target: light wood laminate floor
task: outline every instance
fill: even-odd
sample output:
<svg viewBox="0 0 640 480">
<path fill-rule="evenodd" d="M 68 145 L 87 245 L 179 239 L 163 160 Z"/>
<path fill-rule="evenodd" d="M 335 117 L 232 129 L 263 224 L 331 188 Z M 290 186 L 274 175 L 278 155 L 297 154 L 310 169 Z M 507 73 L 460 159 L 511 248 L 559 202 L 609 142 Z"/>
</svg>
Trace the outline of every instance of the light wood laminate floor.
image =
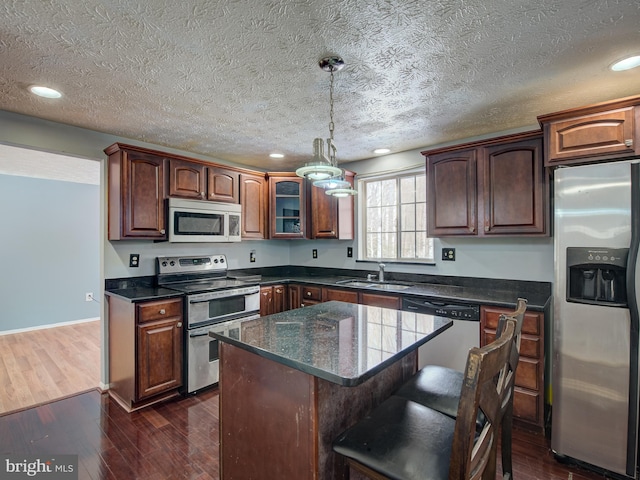
<svg viewBox="0 0 640 480">
<path fill-rule="evenodd" d="M 98 388 L 100 380 L 100 320 L 6 335 L 0 335 L 0 415 L 48 402 L 92 389 Z"/>
</svg>

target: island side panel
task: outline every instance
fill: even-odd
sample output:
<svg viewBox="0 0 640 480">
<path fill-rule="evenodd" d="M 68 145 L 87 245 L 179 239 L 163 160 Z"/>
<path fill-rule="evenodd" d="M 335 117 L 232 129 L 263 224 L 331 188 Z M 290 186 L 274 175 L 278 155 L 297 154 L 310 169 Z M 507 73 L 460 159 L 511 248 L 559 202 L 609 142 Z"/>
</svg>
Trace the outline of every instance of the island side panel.
<svg viewBox="0 0 640 480">
<path fill-rule="evenodd" d="M 381 372 L 357 386 L 350 387 L 341 386 L 322 379 L 318 379 L 317 403 L 318 407 L 318 457 L 319 479 L 349 479 L 346 463 L 343 457 L 334 453 L 332 449 L 333 440 L 342 432 L 359 421 L 368 413 L 390 396 L 398 387 L 416 373 L 417 365 L 417 352 L 413 351 Z"/>
<path fill-rule="evenodd" d="M 220 360 L 220 462 L 221 480 L 280 479 L 312 480 L 316 478 L 317 467 L 316 418 L 316 378 L 221 341 Z"/>
</svg>

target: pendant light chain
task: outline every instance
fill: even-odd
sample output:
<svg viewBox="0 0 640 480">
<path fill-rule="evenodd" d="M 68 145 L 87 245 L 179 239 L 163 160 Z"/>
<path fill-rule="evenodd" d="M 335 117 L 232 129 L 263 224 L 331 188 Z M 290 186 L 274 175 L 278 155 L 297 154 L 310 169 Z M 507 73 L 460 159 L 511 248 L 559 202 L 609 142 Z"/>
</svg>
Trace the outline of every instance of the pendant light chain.
<svg viewBox="0 0 640 480">
<path fill-rule="evenodd" d="M 330 72 L 330 117 L 329 127 L 330 135 L 330 139 L 333 143 L 334 137 L 334 123 L 333 119 L 334 111 L 334 101 L 333 97 L 334 87 L 334 68 L 332 65 Z"/>
</svg>

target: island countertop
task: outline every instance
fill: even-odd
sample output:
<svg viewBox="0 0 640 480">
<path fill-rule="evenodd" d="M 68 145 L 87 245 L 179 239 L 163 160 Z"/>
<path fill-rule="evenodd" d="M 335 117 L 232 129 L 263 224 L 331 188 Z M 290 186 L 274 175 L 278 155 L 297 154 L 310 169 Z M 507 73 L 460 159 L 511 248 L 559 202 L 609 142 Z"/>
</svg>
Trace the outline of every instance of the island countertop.
<svg viewBox="0 0 640 480">
<path fill-rule="evenodd" d="M 380 372 L 451 326 L 453 321 L 446 318 L 409 312 L 335 301 L 331 301 L 307 307 L 283 312 L 240 323 L 240 334 L 236 335 L 229 330 L 210 331 L 212 337 L 263 357 L 342 386 L 356 386 Z"/>
</svg>

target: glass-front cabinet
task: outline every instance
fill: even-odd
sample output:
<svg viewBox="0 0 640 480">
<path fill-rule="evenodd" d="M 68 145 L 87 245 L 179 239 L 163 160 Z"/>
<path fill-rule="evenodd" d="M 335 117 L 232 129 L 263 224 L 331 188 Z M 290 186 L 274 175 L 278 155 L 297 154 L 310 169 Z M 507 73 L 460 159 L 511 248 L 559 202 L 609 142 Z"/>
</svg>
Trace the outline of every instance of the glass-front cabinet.
<svg viewBox="0 0 640 480">
<path fill-rule="evenodd" d="M 285 172 L 269 174 L 269 184 L 271 215 L 270 238 L 306 238 L 306 205 L 304 180 L 293 173 Z"/>
</svg>

